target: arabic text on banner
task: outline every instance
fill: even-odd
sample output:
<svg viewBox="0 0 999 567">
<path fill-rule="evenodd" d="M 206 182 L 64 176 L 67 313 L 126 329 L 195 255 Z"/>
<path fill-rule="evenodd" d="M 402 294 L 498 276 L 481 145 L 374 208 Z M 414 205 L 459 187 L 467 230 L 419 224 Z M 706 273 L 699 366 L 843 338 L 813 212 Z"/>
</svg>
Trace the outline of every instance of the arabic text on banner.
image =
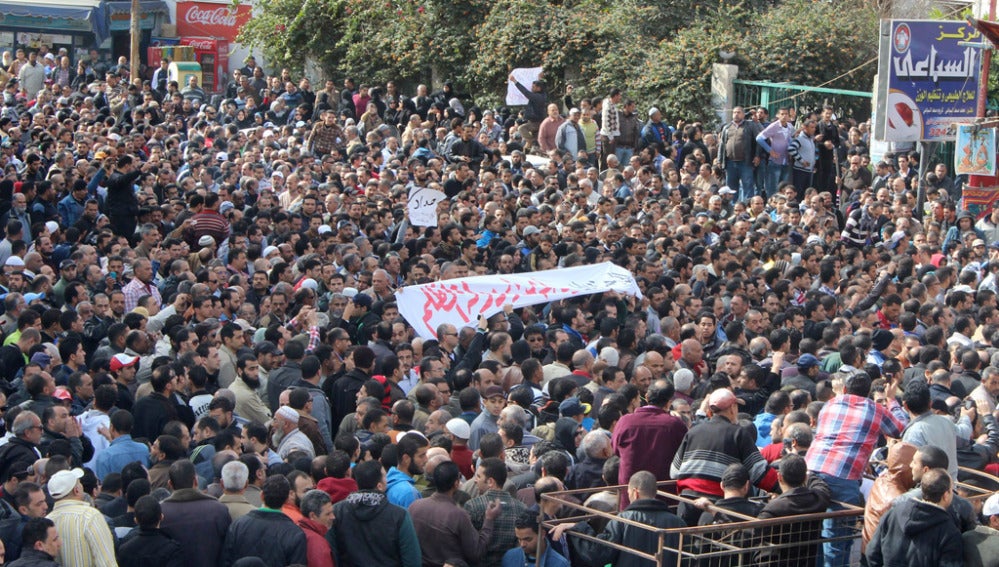
<svg viewBox="0 0 999 567">
<path fill-rule="evenodd" d="M 538 79 L 542 72 L 542 67 L 535 67 L 533 68 L 515 68 L 511 73 L 518 82 L 529 89 L 534 81 Z M 527 104 L 527 99 L 516 87 L 514 83 L 508 82 L 508 88 L 506 98 L 506 104 L 515 106 Z"/>
<path fill-rule="evenodd" d="M 970 122 L 975 118 L 982 50 L 967 44 L 979 40 L 981 34 L 973 26 L 961 21 L 915 21 L 893 20 L 891 26 L 887 89 L 885 141 L 896 142 L 934 141 L 954 140 L 955 133 L 952 127 L 955 123 Z"/>
<path fill-rule="evenodd" d="M 400 313 L 414 328 L 417 334 L 424 339 L 435 339 L 437 326 L 445 323 L 454 324 L 457 328 L 476 326 L 480 314 L 488 317 L 499 312 L 508 304 L 516 308 L 540 304 L 583 295 L 613 291 L 641 298 L 641 293 L 632 273 L 607 261 L 600 264 L 519 274 L 476 276 L 405 287 L 395 292 Z"/>
</svg>

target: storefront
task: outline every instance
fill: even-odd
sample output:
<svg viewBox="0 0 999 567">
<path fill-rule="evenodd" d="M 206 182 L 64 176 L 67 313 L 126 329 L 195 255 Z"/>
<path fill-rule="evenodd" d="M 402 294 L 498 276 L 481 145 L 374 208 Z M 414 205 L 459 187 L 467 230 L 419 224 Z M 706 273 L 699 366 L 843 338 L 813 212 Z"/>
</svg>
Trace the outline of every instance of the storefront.
<svg viewBox="0 0 999 567">
<path fill-rule="evenodd" d="M 202 67 L 202 86 L 206 91 L 217 92 L 224 90 L 230 77 L 231 46 L 235 41 L 241 28 L 252 16 L 252 7 L 245 3 L 237 5 L 202 1 L 181 1 L 176 4 L 176 19 L 177 33 L 180 38 L 180 45 L 189 45 L 195 49 L 195 57 Z"/>
<path fill-rule="evenodd" d="M 74 60 L 86 56 L 88 49 L 97 46 L 109 37 L 108 21 L 104 3 L 100 0 L 0 0 L 0 50 L 35 49 L 42 45 L 48 46 L 51 51 L 57 52 L 61 48 L 66 48 Z"/>
<path fill-rule="evenodd" d="M 110 54 L 112 59 L 122 56 L 128 57 L 130 53 L 130 36 L 131 2 L 127 0 L 105 2 L 106 11 L 108 16 L 110 37 Z M 141 0 L 140 5 L 140 53 L 145 56 L 147 48 L 151 45 L 151 38 L 160 24 L 169 22 L 169 11 L 166 3 L 160 0 Z M 149 63 L 144 59 L 142 63 Z"/>
</svg>

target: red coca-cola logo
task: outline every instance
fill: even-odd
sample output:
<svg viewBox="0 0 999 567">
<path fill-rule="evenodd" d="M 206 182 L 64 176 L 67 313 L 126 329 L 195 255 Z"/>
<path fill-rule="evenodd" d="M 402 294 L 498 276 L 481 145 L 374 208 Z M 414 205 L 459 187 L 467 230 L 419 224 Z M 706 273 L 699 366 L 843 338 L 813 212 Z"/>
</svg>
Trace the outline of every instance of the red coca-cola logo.
<svg viewBox="0 0 999 567">
<path fill-rule="evenodd" d="M 198 50 L 211 50 L 213 46 L 210 41 L 202 40 L 185 40 L 186 45 Z"/>
<path fill-rule="evenodd" d="M 184 21 L 190 24 L 195 24 L 215 26 L 223 26 L 232 28 L 237 26 L 237 12 L 224 6 L 212 9 L 202 9 L 197 5 L 192 5 L 187 11 L 184 16 Z"/>
<path fill-rule="evenodd" d="M 243 25 L 250 19 L 253 7 L 244 3 L 238 5 L 204 2 L 182 2 L 177 2 L 177 33 L 182 36 L 192 36 L 209 37 L 234 41 Z"/>
</svg>

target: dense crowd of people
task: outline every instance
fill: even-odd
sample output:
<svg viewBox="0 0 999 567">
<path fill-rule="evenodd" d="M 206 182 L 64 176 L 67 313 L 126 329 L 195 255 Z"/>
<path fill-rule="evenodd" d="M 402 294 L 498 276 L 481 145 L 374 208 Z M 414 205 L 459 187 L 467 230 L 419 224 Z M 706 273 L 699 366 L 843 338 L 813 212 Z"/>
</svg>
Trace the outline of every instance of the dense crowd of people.
<svg viewBox="0 0 999 567">
<path fill-rule="evenodd" d="M 999 559 L 997 474 L 999 370 L 999 211 L 978 218 L 960 209 L 961 186 L 940 163 L 919 179 L 919 154 L 901 151 L 871 164 L 867 124 L 835 118 L 833 109 L 736 109 L 717 131 L 636 107 L 618 88 L 587 100 L 571 89 L 553 101 L 543 80 L 515 86 L 528 101 L 521 110 L 482 108 L 448 82 L 438 91 L 327 81 L 320 92 L 286 70 L 270 75 L 250 57 L 221 94 L 167 81 L 166 62 L 147 79 L 128 77 L 127 61 L 105 64 L 96 51 L 76 64 L 44 49 L 4 55 L 0 198 L 0 388 L 5 434 L 0 452 L 0 563 L 22 566 L 486 566 L 651 565 L 648 560 L 580 535 L 655 555 L 661 540 L 628 521 L 663 529 L 768 519 L 864 507 L 863 517 L 803 521 L 792 536 L 774 529 L 743 533 L 710 565 L 998 565 Z M 502 310 L 467 327 L 445 323 L 421 337 L 400 313 L 396 289 L 468 276 L 537 272 L 610 261 L 634 274 L 641 297 L 609 292 Z M 411 190 L 444 191 L 434 227 L 414 226 L 406 205 Z M 579 513 L 545 494 L 590 489 L 578 503 L 619 516 L 611 521 L 560 522 Z M 679 499 L 659 499 L 656 484 L 669 479 Z M 670 535 L 663 557 L 676 563 L 680 537 Z M 916 187 L 924 183 L 928 203 L 917 210 Z"/>
</svg>

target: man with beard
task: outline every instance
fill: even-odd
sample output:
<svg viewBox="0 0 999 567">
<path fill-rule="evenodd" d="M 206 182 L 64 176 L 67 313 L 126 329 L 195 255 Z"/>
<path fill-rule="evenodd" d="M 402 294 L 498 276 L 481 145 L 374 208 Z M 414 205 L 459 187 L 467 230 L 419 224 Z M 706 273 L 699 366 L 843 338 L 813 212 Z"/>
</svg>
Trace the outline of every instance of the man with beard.
<svg viewBox="0 0 999 567">
<path fill-rule="evenodd" d="M 258 393 L 260 386 L 259 374 L 260 364 L 255 356 L 247 354 L 239 357 L 237 364 L 237 378 L 229 387 L 236 397 L 235 408 L 235 413 L 251 422 L 264 423 L 270 420 L 271 412 Z"/>
<path fill-rule="evenodd" d="M 100 214 L 98 201 L 91 197 L 86 200 L 83 206 L 82 213 L 72 226 L 80 231 L 81 240 L 93 243 L 99 231 L 98 224 L 98 219 L 104 215 Z"/>
<path fill-rule="evenodd" d="M 407 509 L 410 504 L 421 497 L 419 491 L 415 486 L 415 476 L 423 473 L 427 461 L 428 441 L 419 434 L 402 435 L 397 444 L 398 450 L 398 465 L 389 469 L 387 473 L 387 486 L 386 495 L 390 503 Z"/>
<path fill-rule="evenodd" d="M 277 452 L 282 459 L 286 459 L 293 451 L 304 451 L 310 459 L 315 457 L 315 449 L 309 438 L 298 429 L 299 413 L 289 406 L 280 406 L 276 412 L 272 424 L 273 428 L 272 443 L 277 448 Z"/>
<path fill-rule="evenodd" d="M 28 211 L 28 203 L 26 195 L 22 192 L 13 195 L 12 208 L 0 218 L 2 222 L 0 225 L 5 226 L 12 221 L 20 221 L 22 228 L 22 238 L 27 242 L 32 242 L 33 238 L 31 231 L 31 220 Z"/>
<path fill-rule="evenodd" d="M 264 297 L 268 295 L 269 291 L 269 285 L 267 273 L 264 271 L 255 271 L 251 279 L 251 287 L 246 296 L 246 302 L 253 304 L 255 308 L 259 309 L 260 304 Z"/>
</svg>

